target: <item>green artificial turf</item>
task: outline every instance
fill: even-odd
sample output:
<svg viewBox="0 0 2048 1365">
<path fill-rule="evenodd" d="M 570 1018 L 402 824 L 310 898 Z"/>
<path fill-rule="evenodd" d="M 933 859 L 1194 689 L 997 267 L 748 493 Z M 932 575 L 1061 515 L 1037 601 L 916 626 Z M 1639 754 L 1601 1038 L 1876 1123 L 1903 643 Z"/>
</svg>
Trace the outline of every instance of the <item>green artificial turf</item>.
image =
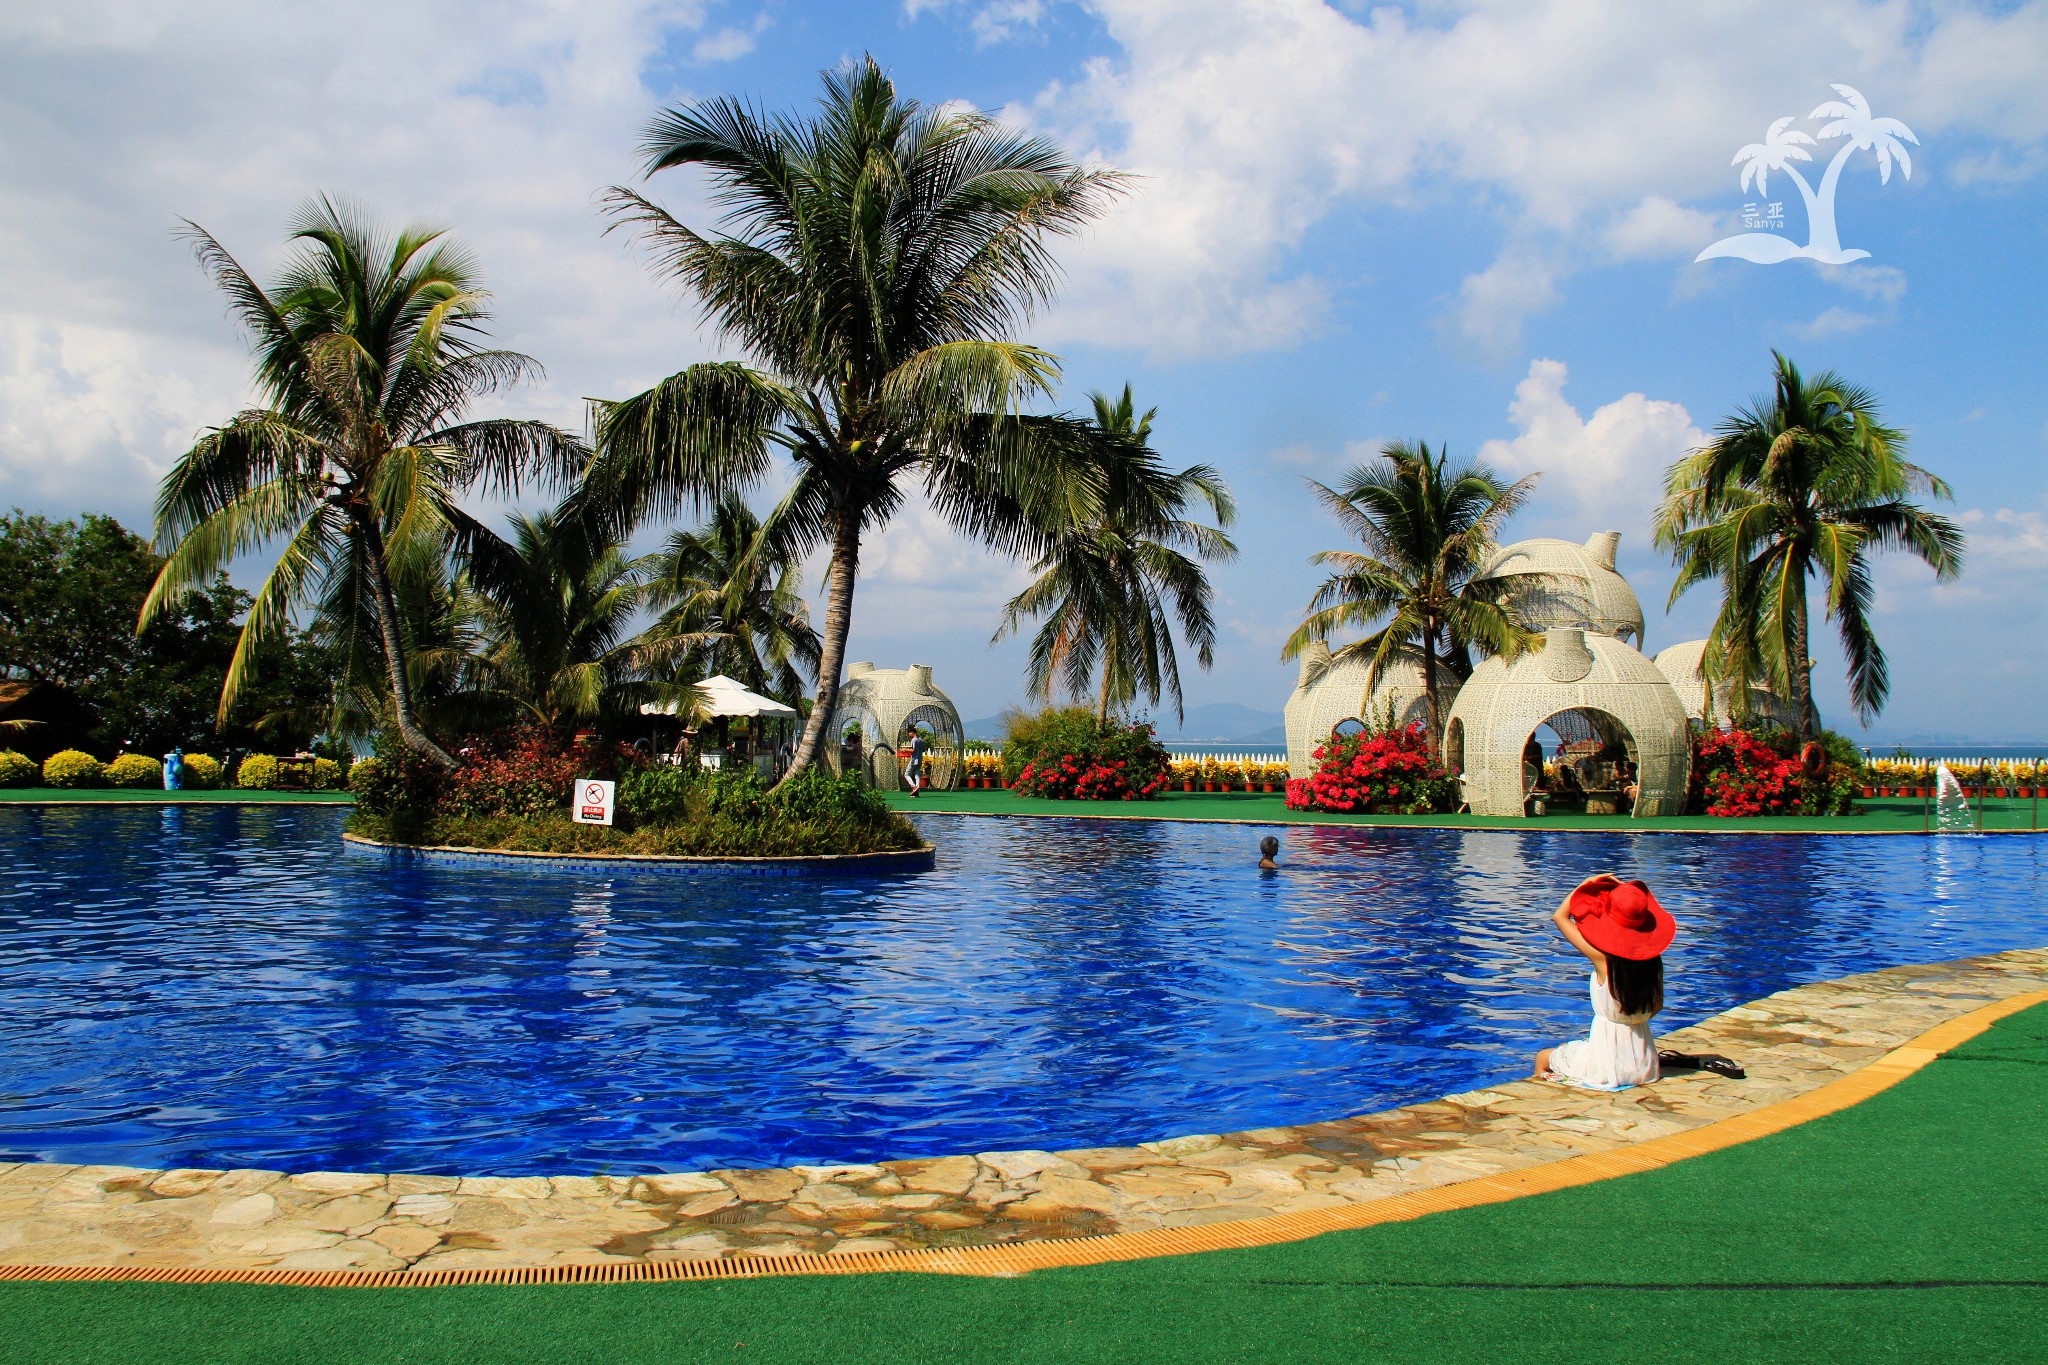
<svg viewBox="0 0 2048 1365">
<path fill-rule="evenodd" d="M 621 1365 L 719 1360 L 853 1365 L 934 1362 L 1271 1362 L 1854 1362 L 2048 1359 L 2048 1006 L 2016 1017 L 1859 1107 L 1774 1136 L 1648 1173 L 1502 1204 L 1278 1246 L 988 1279 L 892 1274 L 687 1284 L 367 1290 L 118 1284 L 0 1284 L 0 1361 L 103 1365 L 270 1362 Z"/>
<path fill-rule="evenodd" d="M 124 789 L 116 788 L 62 789 L 35 787 L 31 788 L 0 788 L 0 804 L 191 804 L 195 803 L 262 804 L 352 804 L 353 797 L 345 791 L 281 791 L 231 789 L 166 791 L 158 789 Z"/>
<path fill-rule="evenodd" d="M 909 797 L 906 793 L 886 793 L 887 799 L 900 810 L 989 815 L 1217 820 L 1306 825 L 1356 825 L 1384 827 L 1593 831 L 1621 832 L 1923 833 L 1928 823 L 1922 800 L 1882 797 L 1858 802 L 1858 812 L 1842 817 L 1779 817 L 1740 819 L 1693 816 L 1644 818 L 1554 813 L 1538 818 L 1455 815 L 1405 816 L 1288 811 L 1280 794 L 1168 792 L 1150 801 L 1114 802 L 1065 801 L 1018 796 L 1007 790 L 966 790 Z M 2013 798 L 1986 798 L 1984 829 L 2008 831 L 2048 826 L 2048 804 Z"/>
</svg>

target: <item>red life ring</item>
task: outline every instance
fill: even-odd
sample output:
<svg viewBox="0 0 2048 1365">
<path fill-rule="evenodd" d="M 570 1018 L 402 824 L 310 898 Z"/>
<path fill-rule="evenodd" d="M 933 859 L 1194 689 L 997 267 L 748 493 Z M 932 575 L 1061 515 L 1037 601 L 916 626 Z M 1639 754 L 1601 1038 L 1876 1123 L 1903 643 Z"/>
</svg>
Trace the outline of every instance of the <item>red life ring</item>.
<svg viewBox="0 0 2048 1365">
<path fill-rule="evenodd" d="M 1823 745 L 1816 741 L 1809 741 L 1801 748 L 1799 759 L 1801 770 L 1807 777 L 1818 777 L 1824 775 L 1829 767 L 1828 755 Z"/>
</svg>

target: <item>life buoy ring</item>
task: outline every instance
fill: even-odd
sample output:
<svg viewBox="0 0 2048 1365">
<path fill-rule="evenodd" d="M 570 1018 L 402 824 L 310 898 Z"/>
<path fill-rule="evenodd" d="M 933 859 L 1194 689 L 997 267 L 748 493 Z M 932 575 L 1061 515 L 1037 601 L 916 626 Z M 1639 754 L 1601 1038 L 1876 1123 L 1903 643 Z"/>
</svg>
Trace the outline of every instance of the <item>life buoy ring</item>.
<svg viewBox="0 0 2048 1365">
<path fill-rule="evenodd" d="M 1824 775 L 1829 765 L 1828 755 L 1823 745 L 1816 741 L 1809 741 L 1801 747 L 1799 758 L 1800 767 L 1803 774 L 1809 777 L 1818 777 Z"/>
</svg>

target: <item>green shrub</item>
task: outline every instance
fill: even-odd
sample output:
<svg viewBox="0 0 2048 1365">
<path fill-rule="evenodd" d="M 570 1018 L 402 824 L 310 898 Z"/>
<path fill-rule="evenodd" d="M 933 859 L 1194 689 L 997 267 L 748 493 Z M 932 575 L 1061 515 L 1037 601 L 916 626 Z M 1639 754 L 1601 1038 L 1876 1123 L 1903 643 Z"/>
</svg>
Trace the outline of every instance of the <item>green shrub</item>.
<svg viewBox="0 0 2048 1365">
<path fill-rule="evenodd" d="M 1005 718 L 1006 737 L 1002 760 L 1006 780 L 1022 794 L 1060 799 L 1127 800 L 1151 798 L 1164 786 L 1171 759 L 1148 724 L 1098 720 L 1093 712 L 1083 707 L 1066 707 L 1030 714 L 1011 712 Z"/>
<path fill-rule="evenodd" d="M 205 754 L 185 754 L 183 758 L 182 784 L 184 788 L 195 790 L 210 790 L 220 788 L 222 780 L 222 766 L 219 760 Z"/>
<path fill-rule="evenodd" d="M 1008 711 L 1002 718 L 1004 733 L 1002 760 L 1005 779 L 1012 784 L 1025 766 L 1084 748 L 1092 743 L 1097 727 L 1094 713 L 1086 707 L 1070 706 L 1059 708 L 1047 708 L 1036 712 Z"/>
<path fill-rule="evenodd" d="M 448 784 L 448 773 L 437 763 L 410 750 L 393 734 L 388 732 L 377 736 L 375 757 L 354 764 L 349 785 L 361 810 L 378 816 L 429 812 L 436 806 Z M 566 810 L 567 788 L 563 788 L 563 805 Z"/>
<path fill-rule="evenodd" d="M 380 760 L 374 757 L 360 760 L 353 764 L 348 773 L 347 788 L 357 799 L 360 805 L 368 794 L 380 790 L 381 775 L 384 770 Z"/>
<path fill-rule="evenodd" d="M 40 781 L 40 774 L 36 764 L 21 753 L 10 750 L 0 750 L 0 788 L 33 787 Z"/>
<path fill-rule="evenodd" d="M 693 817 L 692 804 L 701 809 L 708 784 L 705 770 L 700 767 L 663 764 L 621 774 L 616 791 L 616 820 L 629 827 L 680 823 Z"/>
<path fill-rule="evenodd" d="M 278 762 L 275 756 L 264 754 L 252 754 L 243 758 L 236 772 L 235 785 L 243 790 L 267 790 L 276 788 Z"/>
<path fill-rule="evenodd" d="M 347 785 L 348 770 L 340 761 L 326 757 L 315 757 L 313 785 L 318 790 L 341 790 Z"/>
<path fill-rule="evenodd" d="M 1845 767 L 1858 775 L 1865 765 L 1864 755 L 1861 747 L 1851 739 L 1835 731 L 1824 729 L 1819 734 L 1819 741 L 1823 746 L 1831 763 Z"/>
<path fill-rule="evenodd" d="M 160 788 L 162 780 L 162 763 L 158 760 L 145 754 L 125 753 L 118 756 L 106 769 L 105 778 L 109 785 L 118 788 Z"/>
<path fill-rule="evenodd" d="M 42 775 L 45 785 L 63 789 L 96 788 L 104 785 L 105 765 L 88 753 L 74 749 L 66 749 L 54 754 L 43 763 Z"/>
<path fill-rule="evenodd" d="M 359 793 L 358 812 L 347 827 L 369 837 L 408 843 L 553 852 L 616 852 L 678 856 L 795 856 L 913 850 L 923 843 L 914 827 L 857 777 L 814 770 L 771 792 L 751 768 L 711 772 L 699 769 L 659 768 L 620 773 L 616 828 L 574 824 L 565 807 L 527 813 L 475 810 L 448 802 L 436 807 L 372 811 Z"/>
</svg>

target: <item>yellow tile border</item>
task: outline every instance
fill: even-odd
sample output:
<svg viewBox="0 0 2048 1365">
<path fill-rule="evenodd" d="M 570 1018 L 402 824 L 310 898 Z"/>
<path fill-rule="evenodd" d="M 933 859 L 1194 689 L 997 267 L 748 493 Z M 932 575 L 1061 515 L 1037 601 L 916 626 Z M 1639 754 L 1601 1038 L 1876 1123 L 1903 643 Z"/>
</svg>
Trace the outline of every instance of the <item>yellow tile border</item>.
<svg viewBox="0 0 2048 1365">
<path fill-rule="evenodd" d="M 1651 1170 L 1783 1131 L 1848 1108 L 1884 1091 L 2005 1018 L 2048 1001 L 2048 989 L 2010 997 L 1941 1023 L 1861 1068 L 1802 1095 L 1744 1114 L 1626 1147 L 1340 1207 L 1193 1226 L 974 1247 L 821 1254 L 802 1252 L 711 1260 L 410 1271 L 332 1271 L 119 1266 L 0 1266 L 0 1281 L 128 1281 L 177 1284 L 240 1284 L 303 1287 L 399 1288 L 489 1284 L 587 1284 L 898 1272 L 1010 1277 L 1037 1270 L 1270 1245 L 1516 1199 Z"/>
</svg>

